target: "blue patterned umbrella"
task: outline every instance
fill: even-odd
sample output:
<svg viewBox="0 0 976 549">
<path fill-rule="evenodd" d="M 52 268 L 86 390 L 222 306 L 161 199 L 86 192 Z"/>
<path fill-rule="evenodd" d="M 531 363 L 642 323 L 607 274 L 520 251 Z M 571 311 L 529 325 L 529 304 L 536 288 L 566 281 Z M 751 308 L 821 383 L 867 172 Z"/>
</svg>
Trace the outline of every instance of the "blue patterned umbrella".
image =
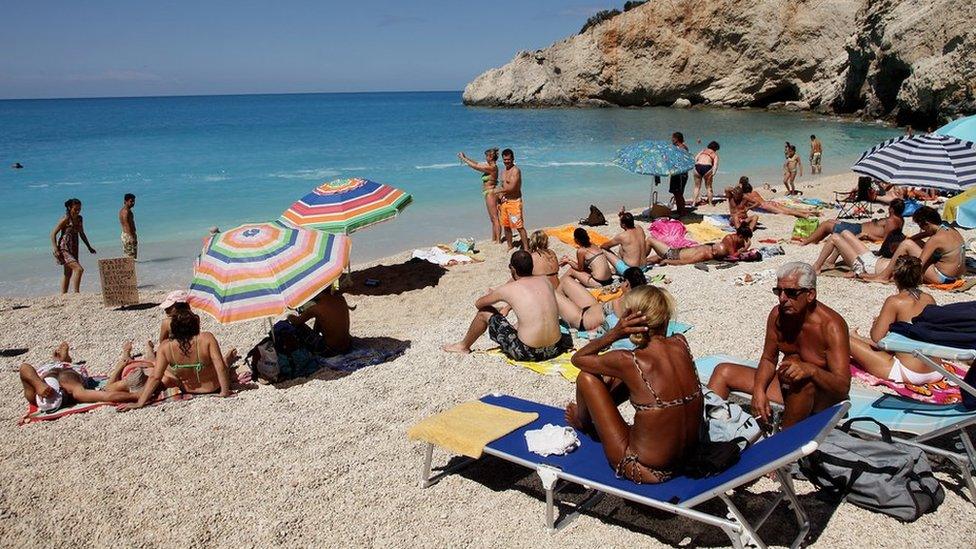
<svg viewBox="0 0 976 549">
<path fill-rule="evenodd" d="M 668 176 L 687 172 L 694 167 L 694 159 L 688 152 L 673 145 L 670 141 L 646 140 L 631 144 L 619 150 L 613 162 L 616 166 L 634 173 L 645 175 Z"/>
</svg>

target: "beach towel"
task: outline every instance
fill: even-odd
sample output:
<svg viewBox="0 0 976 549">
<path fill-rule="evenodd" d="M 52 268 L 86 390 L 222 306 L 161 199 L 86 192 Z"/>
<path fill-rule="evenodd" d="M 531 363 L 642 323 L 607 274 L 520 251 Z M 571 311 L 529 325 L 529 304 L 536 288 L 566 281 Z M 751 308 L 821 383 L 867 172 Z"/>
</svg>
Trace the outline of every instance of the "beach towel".
<svg viewBox="0 0 976 549">
<path fill-rule="evenodd" d="M 857 364 L 851 363 L 851 370 L 852 376 L 870 385 L 887 387 L 900 396 L 924 402 L 935 404 L 955 404 L 962 401 L 961 391 L 958 386 L 951 385 L 944 379 L 937 382 L 918 385 L 907 383 L 900 383 L 885 379 L 879 378 L 863 370 Z M 965 375 L 965 370 L 958 365 L 947 361 L 941 361 L 950 371 L 954 370 L 960 377 Z"/>
<path fill-rule="evenodd" d="M 501 357 L 510 364 L 521 367 L 542 375 L 551 376 L 560 376 L 570 382 L 575 383 L 580 371 L 576 367 L 571 364 L 571 359 L 576 350 L 571 350 L 550 360 L 537 362 L 519 361 L 514 360 L 508 357 L 498 348 L 494 348 L 486 351 L 489 355 Z"/>
<path fill-rule="evenodd" d="M 960 288 L 966 284 L 966 279 L 958 279 L 954 281 L 949 283 L 926 283 L 925 286 L 932 289 L 950 292 L 954 291 Z"/>
<path fill-rule="evenodd" d="M 612 301 L 622 296 L 623 292 L 622 288 L 616 287 L 618 288 L 589 288 L 588 290 L 591 295 L 601 303 Z"/>
<path fill-rule="evenodd" d="M 661 218 L 652 222 L 648 229 L 651 236 L 665 243 L 672 248 L 679 248 L 695 246 L 699 243 L 686 237 L 688 230 L 684 224 L 676 220 Z"/>
<path fill-rule="evenodd" d="M 693 326 L 679 321 L 671 320 L 668 327 L 667 335 L 684 334 L 691 330 Z M 590 340 L 600 337 L 606 332 L 601 326 L 595 329 L 587 331 L 577 331 L 576 335 L 579 339 Z M 611 348 L 620 349 L 631 349 L 635 347 L 626 339 L 614 343 Z M 614 326 L 618 320 L 614 314 L 610 320 L 609 325 Z"/>
<path fill-rule="evenodd" d="M 573 238 L 573 233 L 577 227 L 571 224 L 563 226 L 545 229 L 545 233 L 549 236 L 554 237 L 566 244 L 575 247 L 577 247 Z M 610 239 L 594 231 L 587 230 L 592 245 L 600 246 L 609 241 Z"/>
<path fill-rule="evenodd" d="M 729 234 L 710 223 L 701 222 L 703 223 L 695 223 L 686 225 L 688 237 L 702 244 L 720 241 L 723 238 Z"/>
<path fill-rule="evenodd" d="M 538 419 L 538 413 L 518 412 L 505 408 L 476 401 L 463 403 L 450 409 L 425 419 L 408 430 L 407 434 L 410 439 L 431 443 L 455 453 L 473 458 L 480 458 L 486 445 Z"/>
<path fill-rule="evenodd" d="M 412 258 L 421 259 L 437 265 L 446 266 L 451 266 L 459 264 L 472 262 L 472 258 L 467 255 L 458 254 L 454 253 L 450 253 L 436 246 L 431 248 L 419 249 L 415 249 L 412 254 Z"/>
<path fill-rule="evenodd" d="M 391 361 L 405 353 L 406 346 L 387 347 L 365 346 L 358 338 L 353 338 L 353 348 L 345 354 L 330 357 L 320 358 L 319 362 L 324 367 L 343 372 L 354 372 L 363 368 Z"/>
<path fill-rule="evenodd" d="M 820 222 L 819 219 L 813 218 L 809 218 L 805 219 L 801 218 L 797 218 L 794 223 L 791 238 L 793 240 L 802 240 L 810 236 L 818 227 Z"/>
<path fill-rule="evenodd" d="M 714 214 L 710 215 L 704 215 L 701 222 L 711 224 L 727 233 L 735 232 L 735 228 L 732 227 L 730 222 L 731 216 L 728 214 Z"/>
<path fill-rule="evenodd" d="M 966 228 L 972 228 L 976 227 L 976 188 L 972 188 L 946 201 L 943 212 L 942 217 L 946 222 L 954 222 L 961 227 Z"/>
<path fill-rule="evenodd" d="M 31 423 L 56 420 L 69 415 L 83 413 L 105 406 L 118 406 L 112 403 L 102 402 L 98 403 L 77 403 L 72 406 L 62 407 L 50 412 L 40 411 L 34 403 L 29 403 L 26 411 L 22 418 L 18 421 L 18 425 L 25 425 Z M 166 401 L 189 400 L 193 395 L 185 395 L 177 388 L 171 388 L 160 391 L 149 406 L 157 405 Z M 103 389 L 107 384 L 107 376 L 95 376 L 91 378 L 97 382 L 96 389 Z"/>
</svg>

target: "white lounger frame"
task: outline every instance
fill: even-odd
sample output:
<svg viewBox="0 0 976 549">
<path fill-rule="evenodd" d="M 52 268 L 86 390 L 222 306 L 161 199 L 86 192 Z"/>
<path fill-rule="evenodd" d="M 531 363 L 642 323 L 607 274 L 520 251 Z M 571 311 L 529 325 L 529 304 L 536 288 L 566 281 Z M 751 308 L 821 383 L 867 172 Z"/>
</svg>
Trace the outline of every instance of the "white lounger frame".
<svg viewBox="0 0 976 549">
<path fill-rule="evenodd" d="M 756 533 L 780 504 L 785 501 L 794 513 L 799 531 L 790 547 L 794 549 L 801 545 L 810 531 L 809 520 L 796 496 L 787 466 L 815 451 L 818 446 L 818 441 L 811 441 L 796 451 L 759 469 L 754 470 L 727 483 L 679 504 L 672 504 L 648 498 L 566 473 L 557 468 L 528 461 L 516 456 L 485 447 L 484 452 L 509 462 L 534 470 L 539 477 L 546 492 L 545 522 L 550 533 L 560 530 L 569 524 L 583 511 L 596 503 L 608 494 L 720 528 L 724 531 L 736 549 L 742 549 L 747 546 L 768 547 Z M 732 501 L 730 495 L 733 490 L 771 472 L 775 473 L 780 485 L 779 492 L 757 521 L 750 523 Z M 575 506 L 571 513 L 557 520 L 556 515 L 556 494 L 570 484 L 577 484 L 591 491 L 583 501 Z M 434 444 L 426 443 L 420 477 L 420 488 L 426 488 L 435 484 L 445 476 L 475 461 L 468 457 L 462 462 L 431 476 L 431 467 Z M 727 507 L 728 513 L 725 518 L 709 514 L 692 508 L 715 498 L 720 499 Z M 850 405 L 849 401 L 841 407 L 833 421 L 835 425 L 846 413 Z"/>
</svg>

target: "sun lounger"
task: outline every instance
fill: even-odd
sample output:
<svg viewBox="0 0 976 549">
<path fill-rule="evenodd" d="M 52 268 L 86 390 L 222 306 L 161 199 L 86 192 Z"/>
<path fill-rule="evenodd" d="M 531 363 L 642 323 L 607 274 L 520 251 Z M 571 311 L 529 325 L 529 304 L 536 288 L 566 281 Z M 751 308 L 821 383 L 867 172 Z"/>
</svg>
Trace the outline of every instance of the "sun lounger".
<svg viewBox="0 0 976 549">
<path fill-rule="evenodd" d="M 957 361 L 971 362 L 976 361 L 976 350 L 970 349 L 962 349 L 932 344 L 923 342 L 895 333 L 889 333 L 882 340 L 878 342 L 878 347 L 889 352 L 897 352 L 912 353 L 919 350 L 923 355 L 931 357 Z"/>
<path fill-rule="evenodd" d="M 894 440 L 918 447 L 930 455 L 947 459 L 959 468 L 964 483 L 969 488 L 971 501 L 976 504 L 976 485 L 973 475 L 976 470 L 976 447 L 965 429 L 976 424 L 976 411 L 967 410 L 962 404 L 946 405 L 925 403 L 891 394 L 886 394 L 860 387 L 852 387 L 849 394 L 850 402 L 850 417 L 870 417 L 887 426 L 890 430 L 908 436 L 893 436 Z M 696 359 L 696 366 L 701 380 L 706 383 L 717 364 L 726 361 L 755 367 L 757 362 L 739 359 L 725 355 L 714 355 Z M 961 390 L 976 394 L 976 390 L 961 379 L 924 355 L 917 348 L 913 354 L 960 386 Z M 962 451 L 954 451 L 931 445 L 931 441 L 944 436 L 952 436 L 962 444 Z M 878 427 L 867 421 L 852 424 L 852 430 L 867 436 L 881 436 Z M 938 353 L 938 347 L 917 342 L 933 353 Z M 904 341 L 892 337 L 890 345 L 905 345 Z M 947 354 L 966 350 L 952 349 Z"/>
<path fill-rule="evenodd" d="M 810 528 L 808 520 L 793 490 L 792 480 L 787 471 L 789 465 L 812 452 L 846 412 L 848 404 L 842 403 L 813 416 L 789 429 L 760 442 L 746 450 L 738 463 L 719 475 L 702 479 L 678 477 L 664 483 L 638 485 L 629 480 L 617 478 L 607 461 L 601 444 L 580 433 L 581 446 L 565 456 L 543 457 L 528 451 L 524 431 L 537 429 L 548 423 L 566 425 L 562 409 L 508 396 L 490 395 L 480 399 L 487 403 L 517 411 L 539 413 L 539 419 L 488 444 L 483 453 L 535 470 L 546 493 L 546 524 L 551 532 L 562 528 L 580 513 L 608 494 L 720 528 L 727 534 L 735 547 L 741 547 L 750 542 L 765 547 L 757 531 L 781 502 L 788 501 L 794 513 L 799 530 L 792 546 L 797 547 L 804 539 Z M 769 473 L 775 473 L 780 485 L 780 491 L 768 508 L 750 523 L 727 493 Z M 556 523 L 556 494 L 568 484 L 578 484 L 592 491 L 572 512 Z M 425 448 L 421 476 L 421 487 L 428 487 L 469 460 L 431 478 L 432 443 Z M 723 501 L 729 515 L 716 515 L 694 508 L 703 503 L 716 499 Z"/>
</svg>

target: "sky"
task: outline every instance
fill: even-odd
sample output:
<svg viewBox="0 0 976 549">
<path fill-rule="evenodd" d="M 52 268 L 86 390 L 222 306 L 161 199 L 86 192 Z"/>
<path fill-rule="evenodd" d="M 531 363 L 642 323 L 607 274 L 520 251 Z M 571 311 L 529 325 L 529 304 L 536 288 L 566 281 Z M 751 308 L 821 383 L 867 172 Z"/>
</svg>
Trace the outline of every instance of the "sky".
<svg viewBox="0 0 976 549">
<path fill-rule="evenodd" d="M 248 1 L 152 1 L 0 0 L 4 23 L 0 36 L 0 99 L 266 93 L 457 90 L 486 69 L 507 63 L 519 50 L 536 50 L 576 33 L 592 13 L 624 4 L 605 0 L 493 0 L 485 3 L 463 0 Z"/>
</svg>

